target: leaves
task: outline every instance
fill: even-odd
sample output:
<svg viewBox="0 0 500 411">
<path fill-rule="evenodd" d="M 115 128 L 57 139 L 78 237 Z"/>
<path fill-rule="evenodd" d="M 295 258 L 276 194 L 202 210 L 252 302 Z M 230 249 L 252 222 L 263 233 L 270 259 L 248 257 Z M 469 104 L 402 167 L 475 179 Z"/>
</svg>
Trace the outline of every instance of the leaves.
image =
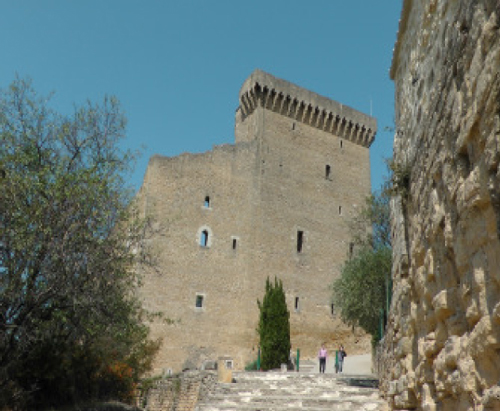
<svg viewBox="0 0 500 411">
<path fill-rule="evenodd" d="M 287 363 L 290 351 L 290 335 L 289 312 L 286 303 L 286 298 L 283 289 L 282 282 L 275 278 L 274 286 L 267 277 L 266 284 L 266 292 L 264 296 L 263 302 L 257 301 L 260 312 L 260 317 L 257 331 L 260 337 L 260 344 L 262 352 L 262 369 L 266 370 L 274 368 L 279 368 L 282 363 Z"/>
<path fill-rule="evenodd" d="M 140 248 L 143 224 L 132 219 L 130 197 L 123 175 L 129 171 L 134 155 L 121 151 L 118 144 L 125 135 L 125 118 L 115 97 L 105 98 L 101 105 L 88 103 L 67 117 L 54 111 L 48 105 L 48 99 L 38 96 L 29 81 L 17 79 L 8 90 L 0 92 L 0 238 L 0 393 L 15 381 L 17 391 L 31 393 L 30 398 L 45 398 L 44 390 L 55 390 L 53 397 L 68 398 L 61 390 L 73 390 L 72 398 L 90 388 L 82 384 L 78 387 L 62 384 L 59 391 L 54 381 L 64 375 L 75 377 L 75 372 L 91 372 L 87 367 L 101 367 L 111 359 L 132 365 L 137 375 L 145 370 L 152 354 L 147 338 L 148 332 L 141 322 L 142 309 L 131 291 L 137 280 L 132 268 L 136 260 L 131 248 Z M 41 360 L 45 349 L 54 352 L 53 370 L 41 367 L 45 372 L 24 373 L 24 368 Z M 88 362 L 79 362 L 77 352 L 94 359 Z M 117 228 L 126 224 L 129 228 L 126 232 Z M 0 398 L 0 402 L 10 400 L 5 396 Z"/>
<path fill-rule="evenodd" d="M 380 311 L 387 309 L 387 296 L 389 292 L 392 263 L 392 256 L 390 222 L 390 210 L 389 206 L 390 194 L 388 190 L 384 190 L 380 193 L 374 194 L 367 198 L 365 206 L 351 222 L 350 226 L 355 246 L 355 251 L 341 268 L 341 275 L 332 285 L 332 296 L 335 303 L 340 309 L 341 318 L 345 322 L 352 325 L 358 325 L 374 337 L 374 341 L 380 339 Z"/>
<path fill-rule="evenodd" d="M 349 324 L 358 325 L 372 335 L 377 335 L 379 331 L 380 309 L 385 308 L 386 290 L 386 282 L 391 270 L 392 250 L 388 247 L 381 247 L 375 250 L 365 246 L 349 261 L 343 266 L 341 277 L 334 282 L 333 289 L 334 300 L 341 309 L 341 318 Z"/>
</svg>

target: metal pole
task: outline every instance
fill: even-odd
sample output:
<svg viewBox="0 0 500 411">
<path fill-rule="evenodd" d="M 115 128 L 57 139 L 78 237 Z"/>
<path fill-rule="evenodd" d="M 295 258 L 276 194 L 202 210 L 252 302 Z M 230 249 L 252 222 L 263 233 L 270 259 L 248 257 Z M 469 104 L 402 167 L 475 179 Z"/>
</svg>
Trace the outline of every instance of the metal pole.
<svg viewBox="0 0 500 411">
<path fill-rule="evenodd" d="M 298 373 L 299 370 L 300 354 L 300 349 L 297 349 L 296 369 Z"/>
<path fill-rule="evenodd" d="M 261 369 L 261 354 L 260 345 L 258 348 L 257 368 L 257 370 L 260 371 Z"/>
<path fill-rule="evenodd" d="M 384 309 L 381 309 L 380 312 L 380 341 L 384 336 Z"/>
</svg>

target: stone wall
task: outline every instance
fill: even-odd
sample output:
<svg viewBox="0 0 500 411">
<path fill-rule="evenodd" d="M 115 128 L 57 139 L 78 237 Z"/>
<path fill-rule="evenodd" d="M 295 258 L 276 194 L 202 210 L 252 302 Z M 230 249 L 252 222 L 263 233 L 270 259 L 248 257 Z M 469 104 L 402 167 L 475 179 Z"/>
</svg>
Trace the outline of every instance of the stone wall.
<svg viewBox="0 0 500 411">
<path fill-rule="evenodd" d="M 394 294 L 386 336 L 382 347 L 381 388 L 394 409 L 453 410 L 500 410 L 500 193 L 500 31 L 500 2 L 496 0 L 405 0 L 391 71 L 396 90 L 396 132 L 394 144 L 394 161 L 399 171 L 399 195 L 393 203 L 394 267 Z"/>
<path fill-rule="evenodd" d="M 370 190 L 369 148 L 376 130 L 375 119 L 321 96 L 257 70 L 246 81 L 240 92 L 240 106 L 236 112 L 235 144 L 219 146 L 208 152 L 171 157 L 155 156 L 150 160 L 138 201 L 143 214 L 154 219 L 155 233 L 149 242 L 158 264 L 154 269 L 143 268 L 144 280 L 140 292 L 147 308 L 164 316 L 152 323 L 153 336 L 163 338 L 163 343 L 155 364 L 156 372 L 200 368 L 204 361 L 226 356 L 233 358 L 235 370 L 258 358 L 258 337 L 256 331 L 259 316 L 257 300 L 264 297 L 266 277 L 278 277 L 283 283 L 291 316 L 291 335 L 293 349 L 301 348 L 301 358 L 314 357 L 323 341 L 331 351 L 342 342 L 351 353 L 369 352 L 369 337 L 344 325 L 331 305 L 329 287 L 348 254 L 350 238 L 346 222 L 363 203 Z M 208 238 L 207 244 L 199 244 L 206 234 Z"/>
<path fill-rule="evenodd" d="M 207 397 L 214 388 L 217 382 L 217 373 L 213 371 L 189 371 L 157 381 L 148 389 L 144 391 L 137 401 L 139 406 L 146 411 L 192 411 L 196 408 L 197 403 Z"/>
</svg>

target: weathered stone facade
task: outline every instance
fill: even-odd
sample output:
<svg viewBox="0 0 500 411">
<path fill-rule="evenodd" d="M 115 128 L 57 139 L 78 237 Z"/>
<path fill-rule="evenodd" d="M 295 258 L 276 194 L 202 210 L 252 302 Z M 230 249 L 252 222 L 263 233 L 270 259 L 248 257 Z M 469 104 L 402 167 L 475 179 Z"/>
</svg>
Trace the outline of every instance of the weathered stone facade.
<svg viewBox="0 0 500 411">
<path fill-rule="evenodd" d="M 500 2 L 496 0 L 405 0 L 391 71 L 396 86 L 396 132 L 394 146 L 394 161 L 399 167 L 400 196 L 393 201 L 394 279 L 394 294 L 389 322 L 383 347 L 382 389 L 394 409 L 449 410 L 500 410 L 500 205 Z"/>
<path fill-rule="evenodd" d="M 200 367 L 205 360 L 212 360 L 224 355 L 234 359 L 234 367 L 240 369 L 257 357 L 258 343 L 256 328 L 258 321 L 257 299 L 264 296 L 266 278 L 276 276 L 283 281 L 291 316 L 292 347 L 301 349 L 301 358 L 314 356 L 321 342 L 325 341 L 332 350 L 342 341 L 353 353 L 369 351 L 369 338 L 344 326 L 332 310 L 329 286 L 348 254 L 350 237 L 345 222 L 363 203 L 370 190 L 369 147 L 377 130 L 375 119 L 326 98 L 257 70 L 244 83 L 240 92 L 240 105 L 236 111 L 235 144 L 218 146 L 203 154 L 184 154 L 172 158 L 155 156 L 150 160 L 143 185 L 138 195 L 139 205 L 145 216 L 152 216 L 157 231 L 150 243 L 158 261 L 157 270 L 146 271 L 141 291 L 146 307 L 166 317 L 152 324 L 154 336 L 163 338 L 163 345 L 156 362 L 157 371 Z"/>
</svg>

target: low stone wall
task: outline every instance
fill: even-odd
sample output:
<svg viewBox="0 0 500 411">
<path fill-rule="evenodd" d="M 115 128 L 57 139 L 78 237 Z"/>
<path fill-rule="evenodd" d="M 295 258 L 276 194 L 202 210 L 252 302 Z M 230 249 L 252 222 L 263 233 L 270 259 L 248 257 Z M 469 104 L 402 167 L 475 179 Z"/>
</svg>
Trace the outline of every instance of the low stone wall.
<svg viewBox="0 0 500 411">
<path fill-rule="evenodd" d="M 207 397 L 214 387 L 217 382 L 217 372 L 211 371 L 188 371 L 158 381 L 138 398 L 138 405 L 146 411 L 193 411 L 199 401 Z"/>
</svg>

